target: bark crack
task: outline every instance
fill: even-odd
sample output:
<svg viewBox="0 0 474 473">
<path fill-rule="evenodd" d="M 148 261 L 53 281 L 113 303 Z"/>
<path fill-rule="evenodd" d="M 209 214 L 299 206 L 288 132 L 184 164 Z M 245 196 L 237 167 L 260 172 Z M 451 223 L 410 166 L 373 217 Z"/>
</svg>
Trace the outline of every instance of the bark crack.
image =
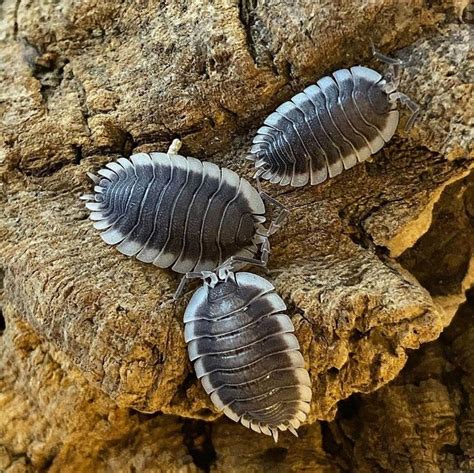
<svg viewBox="0 0 474 473">
<path fill-rule="evenodd" d="M 213 445 L 212 438 L 212 424 L 200 420 L 186 419 L 183 423 L 182 431 L 183 437 L 183 442 L 187 450 L 191 456 L 195 465 L 206 473 L 210 472 L 212 466 L 216 459 L 216 452 Z"/>
<path fill-rule="evenodd" d="M 13 35 L 14 40 L 16 40 L 18 36 L 19 27 L 18 26 L 18 14 L 21 1 L 22 0 L 17 0 L 15 4 L 14 13 Z"/>
<path fill-rule="evenodd" d="M 247 48 L 249 53 L 253 60 L 256 66 L 258 66 L 258 58 L 256 49 L 252 33 L 252 28 L 254 27 L 254 23 L 253 10 L 256 6 L 258 0 L 241 0 L 238 2 L 239 14 L 239 18 L 244 30 L 246 37 Z"/>
</svg>

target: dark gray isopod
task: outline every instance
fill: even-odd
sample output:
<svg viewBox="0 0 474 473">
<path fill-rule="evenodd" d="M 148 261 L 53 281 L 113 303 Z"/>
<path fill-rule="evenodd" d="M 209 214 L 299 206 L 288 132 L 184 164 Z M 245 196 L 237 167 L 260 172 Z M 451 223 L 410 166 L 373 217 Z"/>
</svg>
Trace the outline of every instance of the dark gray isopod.
<svg viewBox="0 0 474 473">
<path fill-rule="evenodd" d="M 117 246 L 118 250 L 124 254 L 163 268 L 171 267 L 177 272 L 212 270 L 232 255 L 253 259 L 260 245 L 268 250 L 268 231 L 262 225 L 265 220 L 265 206 L 260 193 L 247 181 L 228 169 L 193 158 L 167 153 L 140 153 L 110 163 L 97 172 L 101 177 L 89 175 L 95 182 L 95 194 L 83 196 L 95 228 L 102 231 L 101 236 L 106 243 Z"/>
<path fill-rule="evenodd" d="M 275 112 L 269 115 L 253 140 L 251 154 L 247 157 L 254 161 L 257 168 L 256 176 L 281 185 L 302 186 L 308 183 L 312 185 L 318 184 L 365 160 L 378 151 L 393 137 L 399 122 L 399 113 L 397 109 L 397 101 L 404 103 L 414 112 L 410 121 L 410 125 L 417 114 L 418 107 L 405 95 L 397 91 L 400 78 L 400 63 L 377 53 L 384 61 L 392 63 L 394 72 L 391 80 L 387 81 L 377 72 L 369 68 L 360 66 L 339 70 L 319 80 L 316 85 L 311 85 L 277 108 Z"/>
<path fill-rule="evenodd" d="M 215 406 L 230 418 L 257 432 L 272 436 L 277 440 L 279 430 L 288 430 L 296 435 L 296 430 L 306 419 L 312 394 L 311 384 L 297 340 L 293 333 L 294 327 L 289 317 L 283 313 L 287 307 L 276 292 L 274 286 L 262 277 L 246 272 L 216 272 L 206 278 L 204 285 L 195 291 L 186 309 L 184 317 L 186 342 L 190 359 L 194 364 L 196 374 Z"/>
</svg>

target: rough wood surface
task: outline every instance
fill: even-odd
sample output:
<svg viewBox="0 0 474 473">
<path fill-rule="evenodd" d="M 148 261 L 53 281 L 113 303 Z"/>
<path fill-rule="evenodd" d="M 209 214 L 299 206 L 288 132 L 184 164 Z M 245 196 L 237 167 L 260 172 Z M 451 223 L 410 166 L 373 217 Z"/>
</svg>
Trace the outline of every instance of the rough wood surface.
<svg viewBox="0 0 474 473">
<path fill-rule="evenodd" d="M 461 307 L 452 324 L 437 341 L 428 344 L 413 354 L 400 376 L 392 383 L 370 395 L 351 399 L 341 410 L 337 420 L 328 426 L 328 435 L 334 452 L 339 451 L 342 465 L 352 465 L 356 471 L 366 472 L 379 471 L 407 471 L 420 473 L 467 472 L 474 470 L 474 453 L 473 404 L 474 386 L 472 374 L 474 367 L 473 339 L 474 333 L 472 321 L 474 314 L 472 293 L 470 301 Z"/>
<path fill-rule="evenodd" d="M 468 269 L 473 247 L 456 237 L 457 259 L 452 268 L 452 287 L 440 293 L 427 282 L 434 273 L 420 258 L 430 258 L 428 250 L 409 254 L 434 227 L 433 210 L 442 195 L 450 195 L 472 168 L 472 86 L 469 82 L 469 25 L 461 23 L 467 2 L 338 2 L 216 1 L 38 2 L 34 0 L 7 0 L 0 4 L 0 172 L 1 180 L 0 261 L 3 278 L 3 302 L 7 323 L 2 364 L 9 367 L 1 377 L 5 393 L 18 393 L 18 404 L 36 401 L 37 423 L 60 387 L 43 374 L 41 403 L 28 382 L 30 371 L 41 368 L 45 354 L 33 363 L 23 356 L 15 357 L 15 339 L 25 338 L 24 350 L 54 351 L 62 360 L 56 373 L 73 370 L 70 384 L 101 398 L 100 407 L 90 407 L 90 416 L 106 416 L 115 411 L 126 417 L 118 435 L 157 435 L 167 445 L 167 428 L 188 451 L 200 451 L 189 439 L 182 440 L 174 417 L 157 417 L 157 422 L 127 409 L 212 420 L 218 416 L 196 379 L 185 352 L 182 317 L 187 297 L 175 304 L 171 300 L 179 276 L 125 257 L 102 243 L 77 197 L 90 187 L 84 174 L 123 154 L 166 149 L 175 136 L 184 140 L 183 152 L 228 167 L 250 178 L 251 164 L 244 161 L 253 133 L 267 114 L 306 85 L 337 68 L 361 63 L 385 70 L 370 58 L 369 37 L 381 50 L 408 61 L 401 88 L 423 107 L 421 117 L 409 134 L 400 129 L 397 137 L 370 162 L 356 167 L 321 186 L 296 190 L 265 185 L 265 189 L 286 204 L 292 213 L 288 225 L 272 239 L 273 249 L 269 276 L 287 303 L 314 384 L 310 421 L 334 419 L 339 402 L 354 393 L 370 393 L 395 378 L 407 361 L 407 352 L 437 338 L 450 321 L 472 279 Z M 24 424 L 4 424 L 0 436 L 10 463 L 24 455 L 26 466 L 63 464 L 55 457 L 68 400 L 65 394 L 58 414 L 51 413 L 53 438 L 48 438 L 33 462 L 35 434 Z M 240 435 L 251 443 L 256 435 L 221 421 L 215 429 L 224 440 L 213 438 L 217 453 L 216 472 L 238 461 L 237 449 L 228 453 L 224 438 Z M 113 464 L 125 470 L 138 467 L 104 440 L 105 454 L 91 454 L 90 463 L 100 469 Z M 315 471 L 330 471 L 333 460 L 322 447 L 319 423 L 309 427 Z M 170 470 L 193 467 L 182 448 L 166 457 Z M 71 422 L 82 436 L 90 428 L 70 410 Z M 300 462 L 306 448 L 304 442 L 282 465 Z M 434 258 L 440 252 L 453 262 L 448 238 L 444 246 L 433 246 Z M 9 425 L 27 433 L 21 444 Z M 6 411 L 18 409 L 7 396 Z M 149 441 L 127 452 L 132 456 Z M 79 457 L 69 463 L 80 465 Z"/>
<path fill-rule="evenodd" d="M 0 350 L 0 363 L 3 368 L 0 377 L 0 470 L 17 473 L 45 471 L 86 473 L 108 471 L 134 471 L 199 472 L 187 450 L 184 436 L 182 432 L 183 420 L 172 416 L 146 416 L 127 409 L 120 408 L 103 393 L 92 387 L 72 363 L 60 352 L 41 340 L 8 303 L 4 308 L 8 327 L 2 338 Z"/>
</svg>

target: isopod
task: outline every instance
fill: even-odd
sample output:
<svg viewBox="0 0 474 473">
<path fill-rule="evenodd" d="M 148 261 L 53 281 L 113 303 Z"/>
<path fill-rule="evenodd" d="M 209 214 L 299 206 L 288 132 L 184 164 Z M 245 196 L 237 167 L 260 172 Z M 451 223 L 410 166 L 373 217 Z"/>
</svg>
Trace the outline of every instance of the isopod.
<svg viewBox="0 0 474 473">
<path fill-rule="evenodd" d="M 367 159 L 381 149 L 394 135 L 399 122 L 398 101 L 406 105 L 413 113 L 406 126 L 410 128 L 418 113 L 419 108 L 409 97 L 398 91 L 401 72 L 401 62 L 375 52 L 378 58 L 391 64 L 391 79 L 387 79 L 373 69 L 360 66 L 337 70 L 330 76 L 323 77 L 315 85 L 311 85 L 280 106 L 268 116 L 254 138 L 248 159 L 255 161 L 256 176 L 281 185 L 302 186 L 308 183 L 316 185 Z"/>
<path fill-rule="evenodd" d="M 228 417 L 257 432 L 272 436 L 277 442 L 279 430 L 288 430 L 297 436 L 296 429 L 305 421 L 310 408 L 309 404 L 312 396 L 311 384 L 290 317 L 284 314 L 286 305 L 270 282 L 260 276 L 247 272 L 233 272 L 232 267 L 225 264 L 213 272 L 205 272 L 187 277 L 201 277 L 205 283 L 195 291 L 187 306 L 184 316 L 185 330 L 185 340 L 188 345 L 188 353 L 197 375 L 214 405 Z"/>
<path fill-rule="evenodd" d="M 227 168 L 221 168 L 214 164 L 176 154 L 180 145 L 179 139 L 174 141 L 168 153 L 141 153 L 132 155 L 130 159 L 119 158 L 98 171 L 99 176 L 88 174 L 95 183 L 94 193 L 83 196 L 95 228 L 101 231 L 101 239 L 108 244 L 113 245 L 122 253 L 163 268 L 171 267 L 176 272 L 183 273 L 213 269 L 233 255 L 252 259 L 260 250 L 262 262 L 266 262 L 270 249 L 268 238 L 279 226 L 286 215 L 286 210 L 277 202 L 262 192 L 257 191 L 248 181 Z M 264 228 L 266 210 L 264 200 L 280 208 L 279 216 L 270 224 L 269 228 Z"/>
</svg>

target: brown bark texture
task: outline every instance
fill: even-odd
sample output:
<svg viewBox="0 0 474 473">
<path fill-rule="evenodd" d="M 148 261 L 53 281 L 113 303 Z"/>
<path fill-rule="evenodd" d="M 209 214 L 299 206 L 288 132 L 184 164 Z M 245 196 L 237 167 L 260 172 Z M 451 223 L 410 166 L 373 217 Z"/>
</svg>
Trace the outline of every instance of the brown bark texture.
<svg viewBox="0 0 474 473">
<path fill-rule="evenodd" d="M 474 467 L 474 355 L 473 294 L 468 291 L 474 280 L 474 195 L 472 139 L 472 54 L 469 48 L 474 12 L 467 1 L 279 1 L 275 0 L 131 1 L 4 0 L 0 5 L 0 297 L 3 325 L 0 331 L 0 472 L 163 471 L 310 471 L 413 472 L 472 471 Z M 186 355 L 182 318 L 190 293 L 177 302 L 171 300 L 180 276 L 124 256 L 102 242 L 78 197 L 91 188 L 85 174 L 115 158 L 143 151 L 165 151 L 175 137 L 183 140 L 182 154 L 208 160 L 252 179 L 252 165 L 244 159 L 255 131 L 269 112 L 306 86 L 338 68 L 364 64 L 385 72 L 387 66 L 372 60 L 370 40 L 382 51 L 406 61 L 400 89 L 421 106 L 421 116 L 409 132 L 402 130 L 409 113 L 405 111 L 396 137 L 376 156 L 321 185 L 296 189 L 263 184 L 266 191 L 290 208 L 290 222 L 273 237 L 269 276 L 286 303 L 313 383 L 313 398 L 308 424 L 301 428 L 299 440 L 283 434 L 279 444 L 220 417 L 198 382 Z"/>
</svg>

